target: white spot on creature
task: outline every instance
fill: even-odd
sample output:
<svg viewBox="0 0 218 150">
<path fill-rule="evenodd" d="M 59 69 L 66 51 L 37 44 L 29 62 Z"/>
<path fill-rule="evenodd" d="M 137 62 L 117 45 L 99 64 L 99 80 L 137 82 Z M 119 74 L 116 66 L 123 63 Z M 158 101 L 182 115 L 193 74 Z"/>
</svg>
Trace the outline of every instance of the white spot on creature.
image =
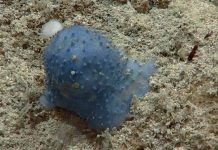
<svg viewBox="0 0 218 150">
<path fill-rule="evenodd" d="M 59 21 L 55 20 L 50 20 L 50 21 L 43 25 L 41 34 L 44 38 L 48 38 L 53 36 L 59 31 L 63 29 L 63 27 Z"/>
</svg>

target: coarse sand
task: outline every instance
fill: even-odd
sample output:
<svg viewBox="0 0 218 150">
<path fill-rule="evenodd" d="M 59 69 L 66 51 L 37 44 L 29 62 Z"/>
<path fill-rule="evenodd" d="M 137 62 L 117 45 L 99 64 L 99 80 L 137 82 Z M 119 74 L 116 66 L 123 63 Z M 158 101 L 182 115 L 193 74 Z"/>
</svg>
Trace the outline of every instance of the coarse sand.
<svg viewBox="0 0 218 150">
<path fill-rule="evenodd" d="M 218 2 L 214 0 L 172 0 L 168 8 L 164 9 L 153 8 L 147 13 L 137 13 L 129 3 L 122 4 L 112 0 L 0 0 L 0 150 L 7 150 L 90 150 L 94 149 L 113 150 L 150 150 L 163 149 L 186 150 L 190 149 L 213 150 L 218 150 Z M 156 60 L 157 71 L 150 79 L 151 90 L 142 98 L 134 97 L 131 107 L 132 117 L 125 121 L 120 128 L 98 133 L 87 128 L 86 124 L 76 115 L 59 108 L 53 109 L 45 109 L 39 103 L 39 98 L 44 88 L 44 72 L 42 58 L 44 49 L 50 39 L 43 39 L 40 35 L 42 25 L 52 19 L 56 19 L 63 23 L 65 28 L 77 23 L 89 26 L 98 30 L 111 39 L 116 46 L 126 52 L 129 57 L 145 62 L 151 58 Z"/>
</svg>

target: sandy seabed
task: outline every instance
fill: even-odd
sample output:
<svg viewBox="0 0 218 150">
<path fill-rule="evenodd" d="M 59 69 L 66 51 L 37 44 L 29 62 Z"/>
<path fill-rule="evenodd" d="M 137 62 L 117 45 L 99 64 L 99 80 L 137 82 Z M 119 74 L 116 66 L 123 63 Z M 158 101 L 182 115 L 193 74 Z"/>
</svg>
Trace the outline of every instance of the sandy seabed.
<svg viewBox="0 0 218 150">
<path fill-rule="evenodd" d="M 98 149 L 131 150 L 145 150 L 167 149 L 184 150 L 189 149 L 218 150 L 218 2 L 207 0 L 173 0 L 167 9 L 152 8 L 149 13 L 137 13 L 130 4 L 121 4 L 111 0 L 0 0 L 0 150 L 75 150 L 79 149 L 86 150 Z M 151 58 L 156 59 L 157 72 L 150 79 L 151 91 L 142 98 L 134 98 L 131 108 L 132 118 L 124 122 L 120 128 L 100 133 L 96 133 L 87 128 L 84 122 L 74 114 L 61 109 L 45 109 L 40 105 L 38 100 L 44 89 L 44 72 L 42 59 L 43 51 L 49 40 L 41 38 L 40 33 L 42 25 L 51 19 L 58 19 L 66 28 L 76 23 L 89 26 L 98 30 L 110 38 L 117 47 L 125 51 L 129 57 L 145 62 Z M 192 61 L 188 61 L 188 57 L 195 46 L 197 49 Z"/>
</svg>

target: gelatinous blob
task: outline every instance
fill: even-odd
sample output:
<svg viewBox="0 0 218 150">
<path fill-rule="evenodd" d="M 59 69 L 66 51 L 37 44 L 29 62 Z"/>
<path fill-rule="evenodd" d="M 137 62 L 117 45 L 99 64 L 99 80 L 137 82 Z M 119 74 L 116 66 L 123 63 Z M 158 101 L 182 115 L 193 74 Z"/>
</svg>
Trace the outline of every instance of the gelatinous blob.
<svg viewBox="0 0 218 150">
<path fill-rule="evenodd" d="M 83 26 L 77 25 L 64 29 L 56 34 L 45 50 L 44 55 L 44 61 L 46 77 L 46 81 L 44 95 L 40 98 L 40 102 L 45 106 L 50 107 L 61 107 L 78 114 L 82 118 L 86 120 L 90 127 L 99 130 L 116 127 L 120 125 L 128 114 L 133 95 L 142 96 L 147 92 L 149 88 L 148 79 L 155 71 L 154 61 L 151 61 L 146 64 L 141 64 L 135 60 L 122 58 L 124 55 L 122 51 L 117 49 L 103 36 L 99 33 Z"/>
</svg>

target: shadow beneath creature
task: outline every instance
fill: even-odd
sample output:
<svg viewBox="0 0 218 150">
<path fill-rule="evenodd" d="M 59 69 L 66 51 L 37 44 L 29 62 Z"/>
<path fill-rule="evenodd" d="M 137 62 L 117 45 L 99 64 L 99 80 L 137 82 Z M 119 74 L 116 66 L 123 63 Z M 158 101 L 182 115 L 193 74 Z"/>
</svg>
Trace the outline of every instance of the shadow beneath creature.
<svg viewBox="0 0 218 150">
<path fill-rule="evenodd" d="M 78 143 L 83 144 L 88 144 L 94 146 L 92 147 L 96 147 L 96 142 L 97 136 L 99 132 L 96 131 L 89 128 L 87 123 L 76 114 L 73 112 L 68 111 L 64 109 L 57 107 L 50 109 L 52 118 L 58 121 L 57 127 L 57 131 L 55 134 L 55 136 L 57 140 L 56 144 L 54 146 L 55 149 L 59 149 L 62 150 L 69 148 L 70 144 L 71 145 L 73 146 L 78 145 Z"/>
</svg>

